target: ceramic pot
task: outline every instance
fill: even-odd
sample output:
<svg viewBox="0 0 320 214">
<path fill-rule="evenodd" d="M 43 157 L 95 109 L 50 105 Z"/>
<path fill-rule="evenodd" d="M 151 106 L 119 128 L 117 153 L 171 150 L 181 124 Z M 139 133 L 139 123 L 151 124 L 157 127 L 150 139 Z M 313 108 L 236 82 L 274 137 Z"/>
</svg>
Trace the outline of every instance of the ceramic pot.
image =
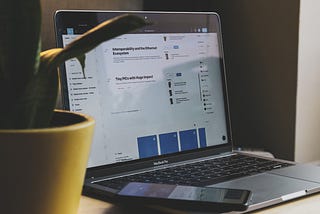
<svg viewBox="0 0 320 214">
<path fill-rule="evenodd" d="M 52 127 L 40 129 L 10 130 L 0 130 L 0 167 L 1 171 L 0 178 L 0 213 L 7 213 L 51 214 L 73 214 L 77 213 L 86 168 L 91 145 L 94 125 L 94 120 L 90 117 L 81 114 L 64 111 L 56 110 L 53 119 Z"/>
</svg>

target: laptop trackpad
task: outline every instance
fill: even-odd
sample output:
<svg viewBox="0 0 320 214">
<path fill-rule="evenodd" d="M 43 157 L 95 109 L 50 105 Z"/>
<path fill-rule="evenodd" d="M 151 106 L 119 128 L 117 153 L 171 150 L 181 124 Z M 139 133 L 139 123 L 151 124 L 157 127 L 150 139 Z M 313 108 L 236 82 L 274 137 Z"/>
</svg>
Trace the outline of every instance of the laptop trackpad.
<svg viewBox="0 0 320 214">
<path fill-rule="evenodd" d="M 255 175 L 237 179 L 217 184 L 211 185 L 213 187 L 235 188 L 238 189 L 247 189 L 252 191 L 252 200 L 250 204 L 254 204 L 277 199 L 281 200 L 289 199 L 286 195 L 298 192 L 304 193 L 304 190 L 308 190 L 316 188 L 319 188 L 319 184 L 311 182 L 296 179 L 282 176 L 273 174 L 262 173 L 262 174 Z"/>
<path fill-rule="evenodd" d="M 318 166 L 313 165 L 309 164 L 304 164 L 300 165 L 296 165 L 288 167 L 282 168 L 275 170 L 270 171 L 270 173 L 275 174 L 281 175 L 289 177 L 297 178 L 303 180 L 319 183 L 320 183 L 320 167 Z"/>
</svg>

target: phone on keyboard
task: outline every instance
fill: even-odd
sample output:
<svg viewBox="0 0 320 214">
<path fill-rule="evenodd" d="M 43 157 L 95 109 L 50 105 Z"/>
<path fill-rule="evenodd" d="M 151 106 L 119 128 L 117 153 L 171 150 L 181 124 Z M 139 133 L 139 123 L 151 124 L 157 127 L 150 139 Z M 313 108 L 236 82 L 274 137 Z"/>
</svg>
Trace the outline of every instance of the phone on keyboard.
<svg viewBox="0 0 320 214">
<path fill-rule="evenodd" d="M 248 208 L 248 203 L 251 197 L 251 192 L 248 190 L 232 189 L 208 187 L 200 187 L 190 186 L 174 185 L 162 184 L 148 183 L 130 182 L 116 194 L 120 202 L 137 205 L 153 205 L 163 206 L 168 208 L 172 208 L 181 210 L 196 211 L 224 212 L 237 211 L 244 211 Z"/>
</svg>

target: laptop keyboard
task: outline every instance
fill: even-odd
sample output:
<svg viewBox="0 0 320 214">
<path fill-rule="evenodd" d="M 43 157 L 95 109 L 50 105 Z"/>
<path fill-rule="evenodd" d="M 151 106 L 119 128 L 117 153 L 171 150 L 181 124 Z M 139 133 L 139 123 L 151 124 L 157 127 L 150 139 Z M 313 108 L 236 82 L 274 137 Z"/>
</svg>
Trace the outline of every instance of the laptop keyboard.
<svg viewBox="0 0 320 214">
<path fill-rule="evenodd" d="M 239 154 L 235 155 L 202 161 L 190 164 L 183 165 L 162 169 L 121 177 L 100 181 L 95 183 L 115 189 L 120 189 L 125 186 L 129 182 L 141 182 L 154 183 L 177 184 L 181 185 L 204 186 L 230 180 L 236 178 L 251 175 L 289 166 L 293 164 L 286 163 L 254 157 Z"/>
</svg>

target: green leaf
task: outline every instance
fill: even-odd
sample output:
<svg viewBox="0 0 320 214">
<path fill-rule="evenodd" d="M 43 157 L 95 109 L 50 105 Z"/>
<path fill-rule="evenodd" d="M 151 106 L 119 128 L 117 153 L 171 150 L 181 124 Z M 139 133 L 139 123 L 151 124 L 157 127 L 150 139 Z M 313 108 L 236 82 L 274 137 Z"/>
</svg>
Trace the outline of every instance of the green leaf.
<svg viewBox="0 0 320 214">
<path fill-rule="evenodd" d="M 58 91 L 59 83 L 59 79 L 57 69 L 53 71 L 49 71 L 44 68 L 40 66 L 39 72 L 35 74 L 27 86 L 25 92 L 21 98 L 18 103 L 17 115 L 21 119 L 16 128 L 38 128 L 49 127 L 54 108 L 56 103 Z"/>
<path fill-rule="evenodd" d="M 0 110 L 1 117 L 0 124 L 0 129 L 7 128 L 15 128 L 20 122 L 18 111 L 19 107 L 18 100 L 22 98 L 26 86 L 33 75 L 38 70 L 39 62 L 39 53 L 40 47 L 39 43 L 40 37 L 40 23 L 41 21 L 40 0 L 11 0 L 9 1 L 1 1 L 0 6 L 0 19 L 2 23 L 0 26 L 1 31 L 0 38 L 0 97 L 5 102 L 0 104 Z"/>
<path fill-rule="evenodd" d="M 85 66 L 85 61 L 86 57 L 84 53 L 83 55 L 81 55 L 77 56 L 77 58 L 81 65 L 82 69 L 82 72 L 85 79 L 86 77 L 84 70 Z"/>
<path fill-rule="evenodd" d="M 33 73 L 33 77 L 28 83 L 22 97 L 18 101 L 17 115 L 21 118 L 21 122 L 17 128 L 33 128 L 48 127 L 56 103 L 58 91 L 58 76 L 57 67 L 62 63 L 69 59 L 76 57 L 79 61 L 83 69 L 85 65 L 85 53 L 91 50 L 104 41 L 105 41 L 143 26 L 147 24 L 144 20 L 138 17 L 130 15 L 126 15 L 104 22 L 81 36 L 68 45 L 65 49 L 57 48 L 45 51 L 40 53 L 40 66 L 38 72 Z"/>
<path fill-rule="evenodd" d="M 58 54 L 52 60 L 50 64 L 50 70 L 53 68 L 58 66 L 65 61 L 74 57 L 78 57 L 86 53 L 95 48 L 95 47 L 103 42 L 129 32 L 138 28 L 148 25 L 149 23 L 145 22 L 142 18 L 132 15 L 125 15 L 119 16 L 104 22 L 85 33 L 72 42 L 67 46 Z"/>
</svg>

